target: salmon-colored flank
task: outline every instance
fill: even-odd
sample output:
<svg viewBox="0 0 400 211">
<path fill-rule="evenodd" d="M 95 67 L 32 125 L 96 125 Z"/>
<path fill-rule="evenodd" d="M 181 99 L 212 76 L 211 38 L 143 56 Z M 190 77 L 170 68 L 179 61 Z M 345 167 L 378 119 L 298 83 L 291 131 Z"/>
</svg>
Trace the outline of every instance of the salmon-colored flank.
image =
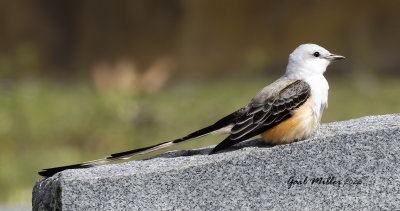
<svg viewBox="0 0 400 211">
<path fill-rule="evenodd" d="M 293 142 L 299 140 L 303 139 L 312 134 L 317 128 L 319 124 L 319 120 L 316 117 L 314 112 L 311 107 L 308 103 L 310 101 L 311 97 L 301 106 L 293 111 L 293 116 L 279 124 L 261 134 L 262 137 L 266 143 L 275 144 L 285 144 Z"/>
</svg>

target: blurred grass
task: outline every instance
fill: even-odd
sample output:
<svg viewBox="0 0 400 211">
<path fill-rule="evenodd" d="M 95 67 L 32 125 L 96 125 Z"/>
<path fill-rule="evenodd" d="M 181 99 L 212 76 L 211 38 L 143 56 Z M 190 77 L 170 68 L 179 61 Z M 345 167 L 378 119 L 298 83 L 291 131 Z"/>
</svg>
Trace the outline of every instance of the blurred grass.
<svg viewBox="0 0 400 211">
<path fill-rule="evenodd" d="M 105 92 L 97 92 L 90 83 L 85 82 L 66 84 L 43 81 L 27 80 L 20 82 L 1 82 L 0 91 L 0 203 L 29 204 L 31 200 L 31 192 L 35 181 L 39 179 L 37 172 L 43 168 L 75 163 L 99 158 L 111 153 L 147 146 L 183 136 L 194 130 L 212 123 L 246 104 L 262 87 L 271 82 L 272 80 L 250 79 L 229 79 L 197 83 L 177 83 L 160 92 L 152 94 L 141 93 Z M 330 80 L 330 88 L 329 108 L 324 112 L 323 122 L 345 120 L 362 116 L 400 112 L 400 82 L 395 79 L 375 79 L 364 84 L 349 79 Z M 206 138 L 179 146 L 173 149 L 190 149 L 218 143 L 223 137 L 218 136 Z"/>
</svg>

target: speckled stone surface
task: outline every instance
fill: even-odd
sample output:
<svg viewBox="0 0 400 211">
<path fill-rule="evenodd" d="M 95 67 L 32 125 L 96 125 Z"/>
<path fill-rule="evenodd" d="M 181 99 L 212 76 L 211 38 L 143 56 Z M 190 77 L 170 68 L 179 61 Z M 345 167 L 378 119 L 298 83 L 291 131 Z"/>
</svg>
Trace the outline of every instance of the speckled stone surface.
<svg viewBox="0 0 400 211">
<path fill-rule="evenodd" d="M 396 210 L 400 209 L 400 114 L 392 115 L 372 116 L 346 121 L 323 124 L 314 137 L 293 144 L 280 146 L 267 146 L 259 140 L 251 140 L 233 148 L 233 150 L 213 155 L 207 155 L 211 148 L 186 151 L 176 151 L 163 154 L 148 160 L 129 162 L 78 170 L 68 170 L 38 181 L 33 190 L 33 210 L 185 210 L 322 210 Z"/>
</svg>

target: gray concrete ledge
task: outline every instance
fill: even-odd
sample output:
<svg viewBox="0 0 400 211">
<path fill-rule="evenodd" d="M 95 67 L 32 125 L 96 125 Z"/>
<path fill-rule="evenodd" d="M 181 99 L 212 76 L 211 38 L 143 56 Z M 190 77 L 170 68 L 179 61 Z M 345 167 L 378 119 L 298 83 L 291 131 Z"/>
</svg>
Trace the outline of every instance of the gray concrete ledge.
<svg viewBox="0 0 400 211">
<path fill-rule="evenodd" d="M 383 210 L 400 210 L 400 114 L 393 115 L 371 116 L 346 121 L 323 124 L 314 137 L 293 144 L 280 146 L 268 146 L 259 140 L 251 140 L 233 148 L 234 150 L 213 155 L 206 155 L 212 148 L 184 151 L 175 151 L 163 154 L 148 160 L 129 162 L 78 170 L 68 170 L 38 181 L 33 190 L 33 210 L 269 210 L 273 209 L 282 210 L 332 210 Z"/>
</svg>

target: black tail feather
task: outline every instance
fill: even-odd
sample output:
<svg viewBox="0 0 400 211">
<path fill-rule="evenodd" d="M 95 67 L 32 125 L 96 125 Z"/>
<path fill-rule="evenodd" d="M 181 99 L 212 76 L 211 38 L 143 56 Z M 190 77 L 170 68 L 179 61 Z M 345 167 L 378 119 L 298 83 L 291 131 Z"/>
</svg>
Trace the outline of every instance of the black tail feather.
<svg viewBox="0 0 400 211">
<path fill-rule="evenodd" d="M 141 148 L 112 154 L 106 158 L 87 162 L 79 164 L 70 165 L 58 167 L 53 168 L 45 169 L 39 172 L 39 175 L 49 177 L 61 171 L 68 169 L 76 169 L 87 168 L 123 159 L 128 159 L 140 155 L 146 154 L 155 151 L 187 141 L 202 137 L 211 133 L 215 131 L 231 124 L 236 117 L 236 112 L 223 118 L 212 125 L 199 130 L 192 133 L 182 138 L 167 142 L 165 142 L 155 145 Z"/>
<path fill-rule="evenodd" d="M 58 167 L 45 169 L 37 173 L 40 175 L 45 177 L 49 177 L 57 173 L 67 169 L 76 169 L 87 168 L 92 167 L 92 165 L 77 164 L 71 165 L 70 165 Z"/>
<path fill-rule="evenodd" d="M 233 140 L 232 141 L 231 136 L 228 136 L 227 138 L 220 143 L 215 147 L 212 150 L 209 154 L 214 154 L 220 151 L 236 144 L 246 139 L 241 140 L 243 139 Z"/>
</svg>

